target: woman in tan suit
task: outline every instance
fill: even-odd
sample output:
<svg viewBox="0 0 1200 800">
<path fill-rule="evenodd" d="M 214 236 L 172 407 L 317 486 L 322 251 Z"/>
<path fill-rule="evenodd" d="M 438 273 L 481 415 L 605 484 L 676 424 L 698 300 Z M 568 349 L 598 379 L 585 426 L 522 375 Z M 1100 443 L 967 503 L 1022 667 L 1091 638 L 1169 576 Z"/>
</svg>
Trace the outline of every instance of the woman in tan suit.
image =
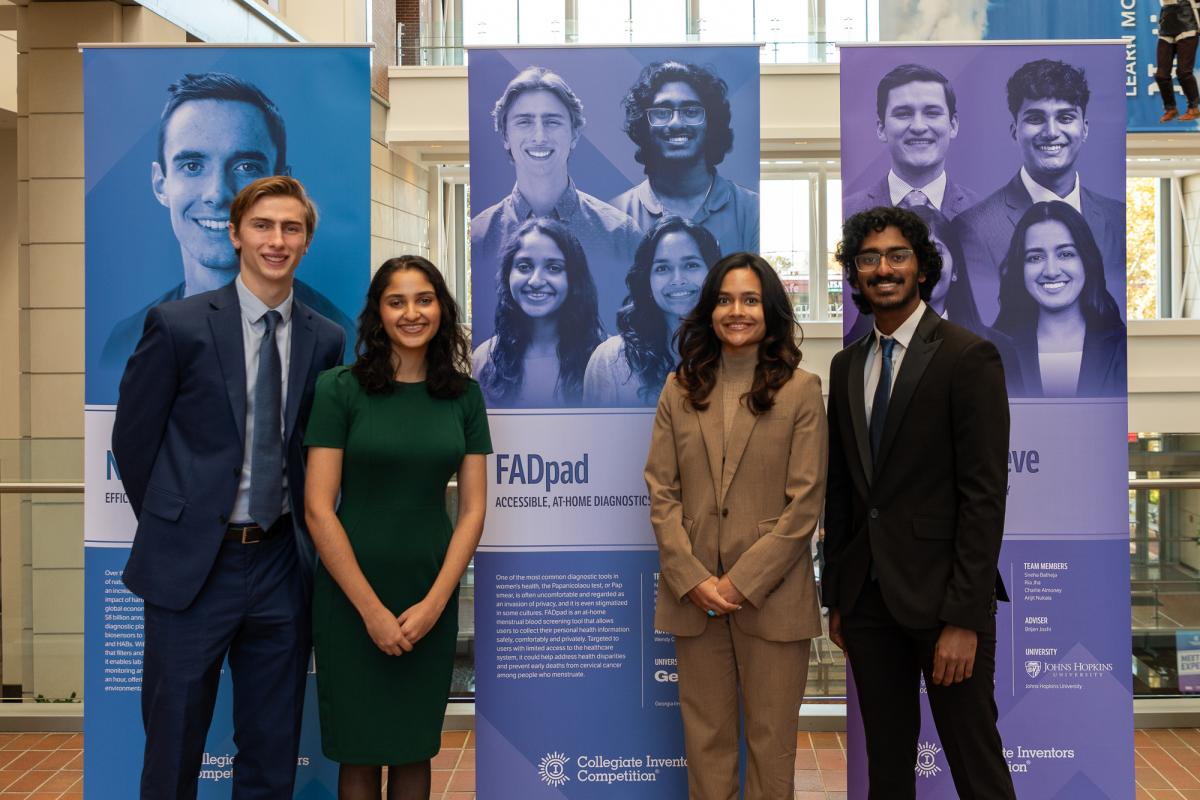
<svg viewBox="0 0 1200 800">
<path fill-rule="evenodd" d="M 735 253 L 719 261 L 707 276 L 696 310 L 683 322 L 678 335 L 681 363 L 661 393 L 645 472 L 661 564 L 654 626 L 675 636 L 691 800 L 729 800 L 738 796 L 739 688 L 748 743 L 747 800 L 792 800 L 797 718 L 806 680 L 810 640 L 822 631 L 809 544 L 823 503 L 827 453 L 826 419 L 818 377 L 797 367 L 802 357 L 794 339 L 797 327 L 785 290 L 771 266 L 756 254 Z"/>
</svg>

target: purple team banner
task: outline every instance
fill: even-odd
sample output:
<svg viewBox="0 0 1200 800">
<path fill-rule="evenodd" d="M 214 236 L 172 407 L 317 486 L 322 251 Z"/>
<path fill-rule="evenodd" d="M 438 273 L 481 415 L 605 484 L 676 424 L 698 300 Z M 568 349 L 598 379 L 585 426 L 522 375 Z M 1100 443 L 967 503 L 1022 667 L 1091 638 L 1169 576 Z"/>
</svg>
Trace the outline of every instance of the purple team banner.
<svg viewBox="0 0 1200 800">
<path fill-rule="evenodd" d="M 996 692 L 1005 757 L 1021 800 L 1132 797 L 1134 788 L 1128 572 L 1126 331 L 1125 326 L 1125 50 L 1120 42 L 1032 44 L 989 42 L 966 45 L 869 45 L 844 47 L 841 60 L 841 132 L 844 217 L 878 205 L 906 205 L 927 221 L 946 266 L 929 302 L 942 316 L 994 342 L 1004 360 L 1012 420 L 1005 540 L 998 566 L 1013 602 L 1001 604 L 997 615 Z M 915 771 L 921 798 L 957 798 L 938 734 L 925 703 Z M 849 714 L 849 798 L 867 797 L 866 758 L 859 711 L 852 691 Z M 868 333 L 873 324 L 847 300 L 844 327 L 847 344 Z"/>
<path fill-rule="evenodd" d="M 469 73 L 473 367 L 487 401 L 495 454 L 488 458 L 490 509 L 475 565 L 477 774 L 479 799 L 592 798 L 663 800 L 688 796 L 673 638 L 653 628 L 658 559 L 643 472 L 656 402 L 671 362 L 670 332 L 695 305 L 706 273 L 723 253 L 758 249 L 759 127 L 759 52 L 755 46 L 473 48 Z"/>
</svg>

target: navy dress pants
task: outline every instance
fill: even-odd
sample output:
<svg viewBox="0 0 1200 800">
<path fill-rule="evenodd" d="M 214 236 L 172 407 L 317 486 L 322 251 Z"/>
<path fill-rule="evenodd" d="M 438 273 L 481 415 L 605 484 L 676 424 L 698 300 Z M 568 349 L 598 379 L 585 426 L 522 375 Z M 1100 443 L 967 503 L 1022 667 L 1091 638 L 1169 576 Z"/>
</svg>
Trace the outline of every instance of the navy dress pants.
<svg viewBox="0 0 1200 800">
<path fill-rule="evenodd" d="M 140 796 L 144 800 L 180 800 L 197 797 L 198 775 L 213 711 L 222 663 L 228 655 L 233 687 L 234 742 L 238 752 L 233 766 L 232 795 L 233 800 L 279 800 L 293 796 L 307 666 L 311 647 L 310 608 L 291 530 L 259 543 L 223 542 L 214 568 L 193 604 L 180 612 L 145 604 L 145 647 L 142 704 L 146 741 Z"/>
</svg>

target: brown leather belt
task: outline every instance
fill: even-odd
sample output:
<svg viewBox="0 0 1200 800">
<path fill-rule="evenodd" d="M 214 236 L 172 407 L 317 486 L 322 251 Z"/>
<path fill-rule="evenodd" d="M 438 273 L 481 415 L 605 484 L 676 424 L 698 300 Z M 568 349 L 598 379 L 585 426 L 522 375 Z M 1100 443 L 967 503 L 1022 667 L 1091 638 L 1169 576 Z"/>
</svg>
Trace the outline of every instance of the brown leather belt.
<svg viewBox="0 0 1200 800">
<path fill-rule="evenodd" d="M 242 525 L 232 525 L 228 526 L 224 537 L 226 541 L 232 541 L 244 544 L 253 544 L 267 541 L 291 529 L 292 525 L 292 514 L 285 514 L 278 519 L 269 529 L 265 530 L 256 524 Z"/>
</svg>

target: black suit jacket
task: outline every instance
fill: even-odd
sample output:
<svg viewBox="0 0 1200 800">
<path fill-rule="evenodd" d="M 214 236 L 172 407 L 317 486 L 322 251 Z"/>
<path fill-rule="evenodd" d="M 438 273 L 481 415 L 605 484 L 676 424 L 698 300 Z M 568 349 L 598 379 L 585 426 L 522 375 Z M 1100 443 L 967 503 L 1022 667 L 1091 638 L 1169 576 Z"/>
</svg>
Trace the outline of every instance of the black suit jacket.
<svg viewBox="0 0 1200 800">
<path fill-rule="evenodd" d="M 866 189 L 853 193 L 846 198 L 843 204 L 844 219 L 856 213 L 876 207 L 892 205 L 887 176 L 886 172 L 881 179 Z M 947 219 L 951 219 L 977 203 L 980 197 L 974 192 L 956 183 L 947 175 L 946 187 L 940 211 Z"/>
<path fill-rule="evenodd" d="M 214 564 L 232 511 L 243 463 L 247 399 L 242 320 L 236 285 L 232 282 L 225 287 L 155 307 L 146 316 L 145 331 L 123 374 L 112 436 L 112 448 L 129 501 L 139 523 L 123 579 L 130 590 L 150 603 L 177 611 L 188 607 L 196 597 Z M 302 446 L 317 373 L 341 363 L 345 337 L 341 328 L 294 298 L 284 426 L 287 480 L 302 575 L 310 582 L 315 553 L 304 524 L 303 504 L 305 473 Z"/>
<path fill-rule="evenodd" d="M 933 628 L 945 623 L 981 631 L 991 623 L 993 595 L 1008 600 L 996 566 L 1002 541 L 1007 483 L 1009 413 L 1001 359 L 995 345 L 943 319 L 927 307 L 894 382 L 878 457 L 873 464 L 865 415 L 864 364 L 872 340 L 869 335 L 836 354 L 830 368 L 829 421 L 830 444 L 825 523 L 825 568 L 822 576 L 824 605 L 850 615 L 873 563 L 881 592 L 892 615 L 907 628 Z"/>
<path fill-rule="evenodd" d="M 1000 269 L 1010 244 L 1017 223 L 1033 202 L 1018 172 L 1008 183 L 954 219 L 953 226 L 959 236 L 978 310 L 984 324 L 991 325 L 998 313 Z M 1094 237 L 1103 259 L 1106 288 L 1116 301 L 1124 318 L 1126 269 L 1125 254 L 1126 212 L 1125 204 L 1081 187 L 1080 196 L 1081 211 Z"/>
</svg>

